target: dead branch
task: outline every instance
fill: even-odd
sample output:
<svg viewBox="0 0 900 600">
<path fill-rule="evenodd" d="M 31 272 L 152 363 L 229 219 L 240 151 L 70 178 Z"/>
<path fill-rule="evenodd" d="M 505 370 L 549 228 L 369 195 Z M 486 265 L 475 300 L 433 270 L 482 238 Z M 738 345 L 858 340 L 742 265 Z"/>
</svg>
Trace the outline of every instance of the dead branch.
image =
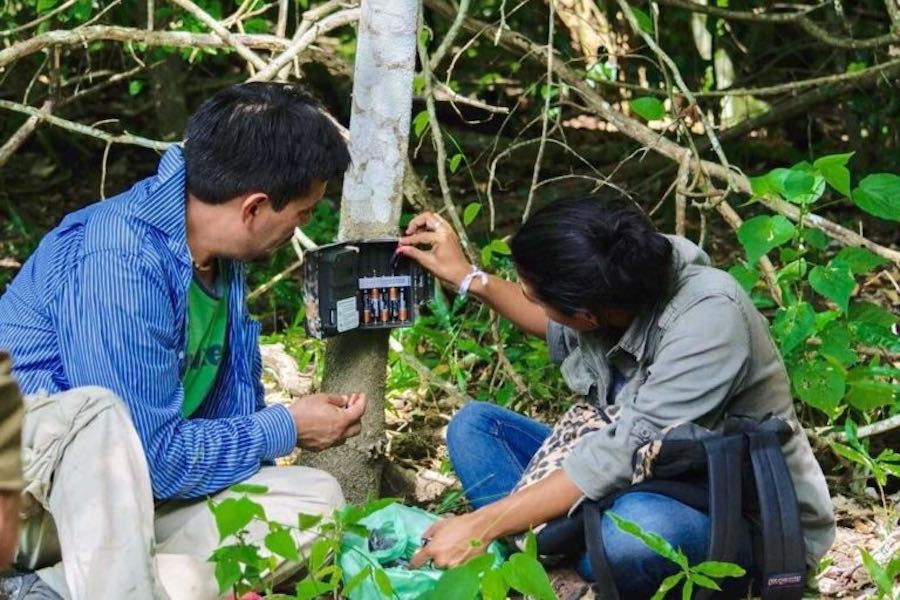
<svg viewBox="0 0 900 600">
<path fill-rule="evenodd" d="M 241 42 L 218 21 L 197 5 L 190 0 L 169 0 L 174 4 L 182 8 L 194 16 L 208 27 L 225 42 L 229 45 L 243 58 L 258 69 L 262 69 L 266 67 L 266 61 Z"/>
<path fill-rule="evenodd" d="M 530 213 L 537 184 L 540 177 L 541 164 L 546 146 L 548 132 L 550 105 L 552 96 L 553 60 L 554 51 L 553 42 L 555 27 L 555 4 L 551 1 L 549 5 L 549 13 L 546 58 L 546 82 L 547 90 L 544 100 L 544 104 L 541 116 L 542 124 L 540 140 L 532 172 L 532 179 L 521 221 L 524 225 Z"/>
<path fill-rule="evenodd" d="M 30 116 L 3 145 L 0 149 L 0 167 L 2 167 L 9 159 L 24 143 L 35 129 L 40 119 L 38 116 Z M 53 104 L 51 100 L 46 100 L 39 110 L 40 113 L 49 114 L 52 109 Z"/>
</svg>

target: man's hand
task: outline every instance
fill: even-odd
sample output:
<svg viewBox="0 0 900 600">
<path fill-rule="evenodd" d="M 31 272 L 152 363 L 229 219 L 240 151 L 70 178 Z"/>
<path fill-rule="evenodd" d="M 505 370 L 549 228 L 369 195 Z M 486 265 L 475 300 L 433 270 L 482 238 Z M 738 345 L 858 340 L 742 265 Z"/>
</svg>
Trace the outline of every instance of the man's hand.
<svg viewBox="0 0 900 600">
<path fill-rule="evenodd" d="M 367 403 L 365 394 L 357 393 L 342 395 L 323 393 L 318 393 L 299 398 L 289 408 L 296 424 L 298 445 L 303 449 L 314 450 L 321 450 L 340 443 L 348 438 L 359 434 L 361 429 L 360 420 L 366 409 Z"/>
<path fill-rule="evenodd" d="M 403 255 L 416 261 L 436 277 L 457 288 L 462 280 L 471 270 L 471 266 L 451 225 L 434 213 L 426 212 L 413 217 L 406 230 L 406 236 L 400 238 L 397 253 Z M 418 249 L 416 245 L 424 245 L 430 248 L 426 250 Z"/>
<path fill-rule="evenodd" d="M 486 529 L 481 520 L 482 514 L 477 512 L 464 515 L 451 517 L 438 522 L 431 526 L 423 535 L 423 545 L 410 561 L 410 568 L 417 568 L 429 562 L 439 568 L 451 568 L 459 565 L 473 557 L 485 552 L 492 539 L 484 537 Z"/>
<path fill-rule="evenodd" d="M 15 551 L 18 543 L 20 492 L 0 490 L 0 571 L 5 570 L 14 558 Z"/>
</svg>

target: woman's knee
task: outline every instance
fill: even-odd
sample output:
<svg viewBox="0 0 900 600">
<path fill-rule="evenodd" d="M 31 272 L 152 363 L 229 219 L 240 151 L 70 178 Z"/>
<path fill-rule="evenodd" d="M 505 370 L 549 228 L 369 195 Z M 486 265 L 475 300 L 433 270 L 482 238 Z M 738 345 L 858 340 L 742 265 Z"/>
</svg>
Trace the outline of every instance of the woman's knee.
<svg viewBox="0 0 900 600">
<path fill-rule="evenodd" d="M 492 415 L 497 407 L 487 402 L 475 401 L 465 405 L 453 416 L 447 428 L 446 439 L 448 450 L 452 452 L 457 449 L 466 447 L 472 436 L 487 433 Z"/>
</svg>

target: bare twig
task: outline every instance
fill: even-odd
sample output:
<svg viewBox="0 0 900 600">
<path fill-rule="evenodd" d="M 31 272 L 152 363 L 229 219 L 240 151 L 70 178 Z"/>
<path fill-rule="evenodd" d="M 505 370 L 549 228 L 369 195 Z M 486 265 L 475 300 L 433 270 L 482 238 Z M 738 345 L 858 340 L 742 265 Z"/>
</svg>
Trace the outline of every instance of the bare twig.
<svg viewBox="0 0 900 600">
<path fill-rule="evenodd" d="M 546 82 L 547 90 L 542 115 L 542 125 L 540 141 L 532 172 L 532 179 L 521 221 L 524 225 L 530 213 L 537 184 L 539 180 L 542 161 L 546 144 L 549 122 L 549 114 L 552 95 L 553 75 L 553 40 L 555 24 L 555 4 L 551 0 L 549 7 L 548 29 L 546 59 Z"/>
<path fill-rule="evenodd" d="M 303 263 L 303 259 L 298 259 L 286 268 L 279 272 L 266 282 L 262 284 L 247 295 L 246 302 L 251 302 L 268 291 L 289 275 L 298 269 Z"/>
<path fill-rule="evenodd" d="M 72 7 L 79 0 L 68 0 L 57 7 L 35 19 L 24 24 L 11 29 L 0 31 L 0 36 L 9 36 L 32 28 L 46 21 L 51 19 L 59 14 Z"/>
<path fill-rule="evenodd" d="M 111 144 L 126 144 L 139 146 L 161 151 L 167 150 L 174 143 L 155 140 L 129 134 L 114 135 L 99 129 L 57 117 L 33 107 L 5 100 L 0 100 L 0 107 L 9 110 L 32 116 L 64 129 L 99 139 Z"/>
<path fill-rule="evenodd" d="M 275 34 L 280 37 L 285 37 L 286 34 L 288 13 L 290 2 L 289 0 L 279 0 L 278 5 L 278 13 L 275 31 Z"/>
<path fill-rule="evenodd" d="M 0 149 L 0 167 L 2 167 L 11 157 L 27 140 L 36 127 L 40 119 L 38 116 L 30 116 L 3 145 Z M 39 110 L 40 113 L 49 114 L 52 109 L 53 105 L 52 101 L 46 100 Z"/>
<path fill-rule="evenodd" d="M 465 229 L 452 198 L 446 174 L 447 164 L 446 150 L 442 130 L 436 113 L 432 77 L 428 52 L 420 36 L 417 36 L 417 44 L 425 86 L 426 111 L 429 119 L 430 133 L 437 156 L 437 172 L 444 208 L 456 230 L 461 244 L 470 261 L 474 263 L 477 261 Z M 421 9 L 419 18 L 421 26 Z"/>
<path fill-rule="evenodd" d="M 694 12 L 698 12 L 731 20 L 755 22 L 784 23 L 793 23 L 800 27 L 810 35 L 820 41 L 835 47 L 850 49 L 863 49 L 874 48 L 894 43 L 900 42 L 900 32 L 894 32 L 870 38 L 860 39 L 841 36 L 830 33 L 810 19 L 807 15 L 811 10 L 830 3 L 826 2 L 810 9 L 788 13 L 762 13 L 731 10 L 703 4 L 696 3 L 691 0 L 655 0 L 660 4 L 682 8 Z"/>
<path fill-rule="evenodd" d="M 691 155 L 686 153 L 680 162 L 678 172 L 676 179 L 675 192 L 676 209 L 675 212 L 675 233 L 680 236 L 684 236 L 686 232 L 686 213 L 687 201 L 686 192 L 689 184 L 690 172 Z"/>
<path fill-rule="evenodd" d="M 265 60 L 245 45 L 230 32 L 218 21 L 197 5 L 190 0 L 169 0 L 174 4 L 184 9 L 210 28 L 218 36 L 229 45 L 243 58 L 258 69 L 263 69 L 267 66 Z"/>
<path fill-rule="evenodd" d="M 461 0 L 458 7 L 457 13 L 447 33 L 442 41 L 431 57 L 430 62 L 430 69 L 433 73 L 437 69 L 448 51 L 452 45 L 460 29 L 468 11 L 470 0 Z"/>
<path fill-rule="evenodd" d="M 266 65 L 262 66 L 257 74 L 250 78 L 251 81 L 268 81 L 277 75 L 282 68 L 292 62 L 295 57 L 306 49 L 321 34 L 349 24 L 358 21 L 360 12 L 357 7 L 340 11 L 330 15 L 315 23 L 300 37 L 292 41 L 288 47 L 278 56 Z"/>
<path fill-rule="evenodd" d="M 857 431 L 856 437 L 860 439 L 888 432 L 900 428 L 900 414 L 888 418 L 866 426 L 859 427 Z M 847 435 L 843 430 L 829 435 L 827 437 L 836 441 L 845 442 L 849 440 Z"/>
<path fill-rule="evenodd" d="M 494 106 L 477 99 L 469 98 L 458 93 L 448 86 L 438 81 L 434 81 L 434 95 L 436 100 L 441 101 L 468 105 L 491 113 L 500 114 L 509 114 L 509 108 Z"/>
</svg>

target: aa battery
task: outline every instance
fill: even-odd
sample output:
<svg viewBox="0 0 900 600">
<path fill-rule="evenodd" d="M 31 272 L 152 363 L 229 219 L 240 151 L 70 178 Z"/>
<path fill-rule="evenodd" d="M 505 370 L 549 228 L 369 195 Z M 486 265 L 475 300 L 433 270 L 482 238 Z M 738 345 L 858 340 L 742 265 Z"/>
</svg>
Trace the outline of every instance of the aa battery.
<svg viewBox="0 0 900 600">
<path fill-rule="evenodd" d="M 402 289 L 400 292 L 398 304 L 398 320 L 402 322 L 408 321 L 408 313 L 405 293 Z"/>
<path fill-rule="evenodd" d="M 379 305 L 380 310 L 379 313 L 381 322 L 385 323 L 390 321 L 390 307 L 388 297 L 388 293 L 386 289 L 382 287 L 381 291 L 380 306 Z"/>
</svg>

